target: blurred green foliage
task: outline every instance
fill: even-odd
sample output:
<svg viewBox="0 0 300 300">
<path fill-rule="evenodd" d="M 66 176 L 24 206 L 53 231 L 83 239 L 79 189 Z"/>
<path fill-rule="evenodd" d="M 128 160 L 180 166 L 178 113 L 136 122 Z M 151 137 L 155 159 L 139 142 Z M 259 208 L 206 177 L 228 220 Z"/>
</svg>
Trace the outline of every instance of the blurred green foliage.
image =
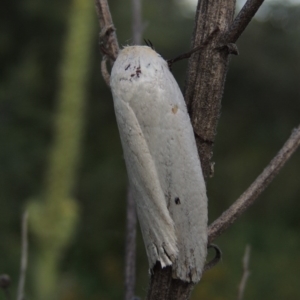
<svg viewBox="0 0 300 300">
<path fill-rule="evenodd" d="M 1 142 L 0 153 L 0 273 L 9 273 L 13 279 L 15 288 L 19 272 L 20 248 L 20 220 L 22 212 L 28 200 L 44 192 L 51 151 L 55 138 L 54 126 L 57 115 L 57 101 L 62 79 L 59 75 L 62 65 L 71 1 L 46 0 L 42 1 L 35 0 L 13 1 L 3 0 L 0 12 L 0 138 Z M 300 6 L 268 6 L 263 18 L 253 21 L 238 42 L 240 56 L 232 58 L 226 84 L 221 117 L 214 151 L 215 175 L 208 183 L 209 217 L 211 222 L 245 190 L 280 148 L 300 119 L 300 38 Z M 100 55 L 98 45 L 98 33 L 94 32 L 93 42 L 85 45 L 90 53 L 90 72 L 84 73 L 88 87 L 85 97 L 85 123 L 76 180 L 69 197 L 77 200 L 79 215 L 77 230 L 61 262 L 57 287 L 63 300 L 92 299 L 120 299 L 123 293 L 126 173 L 109 89 L 105 85 L 100 73 Z M 237 289 L 242 273 L 242 258 L 246 244 L 250 244 L 252 249 L 250 261 L 251 274 L 245 292 L 245 299 L 299 299 L 300 295 L 298 287 L 300 258 L 298 252 L 300 245 L 300 204 L 298 200 L 300 192 L 299 175 L 300 156 L 298 151 L 253 207 L 220 238 L 216 241 L 223 251 L 223 260 L 219 265 L 205 274 L 202 281 L 195 289 L 192 299 L 234 299 L 237 295 Z M 189 50 L 193 23 L 193 13 L 178 5 L 178 1 L 165 1 L 154 0 L 143 2 L 143 19 L 148 23 L 143 36 L 152 41 L 157 51 L 167 59 Z M 131 18 L 130 1 L 109 1 L 120 44 L 131 44 Z M 144 297 L 148 279 L 147 262 L 140 234 L 138 240 L 137 275 L 137 294 Z M 40 248 L 39 241 L 31 233 L 28 277 L 26 288 L 28 298 L 34 299 L 36 284 L 33 263 Z M 173 68 L 174 75 L 183 88 L 187 62 L 180 62 Z M 97 27 L 96 13 L 92 12 L 90 18 Z"/>
<path fill-rule="evenodd" d="M 59 84 L 56 103 L 53 136 L 53 141 L 51 146 L 48 164 L 46 168 L 45 183 L 40 196 L 28 201 L 29 222 L 30 228 L 38 246 L 32 266 L 34 279 L 34 298 L 48 300 L 57 298 L 60 293 L 59 283 L 60 275 L 60 262 L 65 250 L 74 234 L 78 220 L 78 203 L 73 197 L 74 187 L 77 183 L 77 172 L 82 145 L 82 134 L 85 121 L 85 100 L 87 92 L 88 77 L 91 69 L 90 60 L 91 48 L 86 46 L 91 44 L 96 25 L 91 17 L 94 12 L 94 7 L 92 1 L 78 0 L 72 0 L 68 12 L 67 23 L 65 37 L 63 41 L 62 54 L 59 71 Z"/>
</svg>

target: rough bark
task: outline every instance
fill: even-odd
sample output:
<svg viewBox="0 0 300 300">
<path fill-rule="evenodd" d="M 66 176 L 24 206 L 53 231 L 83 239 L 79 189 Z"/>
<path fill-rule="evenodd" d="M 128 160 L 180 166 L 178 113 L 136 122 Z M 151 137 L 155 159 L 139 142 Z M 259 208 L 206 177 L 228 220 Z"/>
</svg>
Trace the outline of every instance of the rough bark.
<svg viewBox="0 0 300 300">
<path fill-rule="evenodd" d="M 214 30 L 218 30 L 220 32 L 207 47 L 203 51 L 193 54 L 189 61 L 188 73 L 187 76 L 185 97 L 191 118 L 195 133 L 197 145 L 205 178 L 212 175 L 213 166 L 211 162 L 212 154 L 212 150 L 215 139 L 217 123 L 220 115 L 221 103 L 224 88 L 224 84 L 228 66 L 229 56 L 229 52 L 223 43 L 222 37 L 229 27 L 232 22 L 235 8 L 235 0 L 229 1 L 199 1 L 197 8 L 196 21 L 193 38 L 193 48 L 203 43 Z"/>
</svg>

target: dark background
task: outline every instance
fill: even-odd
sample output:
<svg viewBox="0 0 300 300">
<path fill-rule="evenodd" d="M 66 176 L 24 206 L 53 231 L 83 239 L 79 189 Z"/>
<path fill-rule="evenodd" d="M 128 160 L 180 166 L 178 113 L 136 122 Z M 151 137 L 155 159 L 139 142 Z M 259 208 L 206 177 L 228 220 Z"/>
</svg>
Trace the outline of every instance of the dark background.
<svg viewBox="0 0 300 300">
<path fill-rule="evenodd" d="M 21 215 L 31 198 L 43 193 L 46 172 L 49 165 L 48 157 L 53 145 L 54 137 L 53 129 L 60 86 L 60 66 L 63 60 L 62 51 L 68 29 L 71 1 L 46 0 L 42 1 L 34 0 L 12 1 L 2 0 L 0 16 L 0 206 L 0 273 L 9 273 L 13 281 L 11 292 L 15 293 L 18 278 L 21 247 L 20 224 Z M 214 148 L 215 174 L 208 182 L 209 212 L 209 223 L 219 216 L 252 182 L 278 151 L 293 130 L 300 122 L 300 6 L 269 5 L 264 8 L 264 14 L 252 22 L 238 42 L 240 56 L 232 57 L 226 84 L 216 143 Z M 90 53 L 90 63 L 87 74 L 87 87 L 84 99 L 84 122 L 81 152 L 75 169 L 76 179 L 69 197 L 75 198 L 79 209 L 76 230 L 62 253 L 56 276 L 59 299 L 122 299 L 123 293 L 126 174 L 113 108 L 112 98 L 108 88 L 104 83 L 99 69 L 101 58 L 98 46 L 98 25 L 94 9 L 90 17 L 93 21 L 93 43 L 85 45 Z M 299 299 L 300 257 L 299 253 L 300 243 L 300 183 L 300 155 L 298 151 L 270 186 L 250 209 L 220 238 L 215 241 L 223 251 L 222 262 L 206 273 L 194 292 L 192 299 L 236 299 L 237 288 L 242 275 L 242 258 L 247 244 L 251 245 L 250 272 L 244 299 Z M 190 49 L 194 11 L 186 10 L 176 1 L 143 1 L 143 19 L 147 24 L 143 37 L 151 40 L 158 52 L 165 58 L 171 58 Z M 109 1 L 120 45 L 131 44 L 131 14 L 130 1 Z M 148 267 L 143 244 L 139 234 L 137 250 L 137 294 L 143 298 L 147 289 Z M 30 252 L 26 290 L 29 299 L 37 299 L 34 275 L 35 254 L 40 251 L 39 240 L 29 231 Z M 187 62 L 180 62 L 173 67 L 174 75 L 183 90 Z M 0 292 L 0 300 L 5 297 Z"/>
</svg>

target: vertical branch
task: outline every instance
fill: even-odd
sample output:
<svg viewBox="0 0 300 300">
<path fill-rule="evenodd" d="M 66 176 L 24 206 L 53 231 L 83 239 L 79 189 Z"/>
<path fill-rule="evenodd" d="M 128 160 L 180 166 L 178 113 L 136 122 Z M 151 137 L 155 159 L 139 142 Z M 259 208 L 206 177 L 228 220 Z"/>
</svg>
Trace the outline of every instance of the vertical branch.
<svg viewBox="0 0 300 300">
<path fill-rule="evenodd" d="M 229 52 L 225 50 L 221 51 L 215 50 L 219 39 L 216 37 L 204 50 L 193 54 L 189 60 L 186 84 L 185 98 L 188 108 L 195 133 L 196 141 L 204 175 L 206 179 L 213 173 L 211 160 L 217 125 L 220 114 L 222 97 L 224 88 L 225 79 L 228 67 L 229 57 Z M 235 0 L 224 1 L 218 0 L 212 1 L 206 0 L 198 1 L 194 32 L 193 36 L 192 49 L 201 45 L 214 30 L 218 29 L 220 37 L 228 30 L 233 19 L 235 8 Z"/>
<path fill-rule="evenodd" d="M 23 300 L 24 298 L 24 291 L 26 275 L 27 266 L 28 254 L 28 225 L 28 213 L 29 212 L 25 211 L 22 217 L 22 224 L 21 228 L 22 232 L 22 242 L 21 261 L 20 276 L 18 288 L 17 300 Z"/>
</svg>

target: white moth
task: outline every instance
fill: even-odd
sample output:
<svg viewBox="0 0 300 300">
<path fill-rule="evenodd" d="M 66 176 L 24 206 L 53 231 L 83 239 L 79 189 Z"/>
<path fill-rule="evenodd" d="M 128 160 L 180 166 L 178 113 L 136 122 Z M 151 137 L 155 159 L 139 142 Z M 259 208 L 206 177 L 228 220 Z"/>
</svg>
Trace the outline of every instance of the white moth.
<svg viewBox="0 0 300 300">
<path fill-rule="evenodd" d="M 173 277 L 189 282 L 198 282 L 201 277 L 207 251 L 207 202 L 206 189 L 195 141 L 194 134 L 183 96 L 177 83 L 170 71 L 167 63 L 157 52 L 146 46 L 130 46 L 123 49 L 119 54 L 112 69 L 110 82 L 114 101 L 115 112 L 118 125 L 130 184 L 135 202 L 151 270 L 158 260 L 163 267 L 172 265 Z"/>
</svg>

